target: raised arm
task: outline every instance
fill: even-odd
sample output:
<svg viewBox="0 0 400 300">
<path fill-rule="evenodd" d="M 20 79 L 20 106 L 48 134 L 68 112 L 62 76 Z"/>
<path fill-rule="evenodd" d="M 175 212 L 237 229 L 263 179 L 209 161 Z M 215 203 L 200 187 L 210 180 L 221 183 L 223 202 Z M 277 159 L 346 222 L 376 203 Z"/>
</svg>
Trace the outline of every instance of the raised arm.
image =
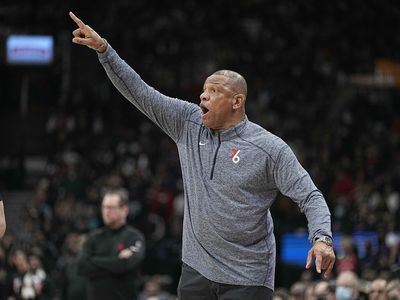
<svg viewBox="0 0 400 300">
<path fill-rule="evenodd" d="M 121 94 L 157 125 L 162 129 L 175 141 L 179 139 L 186 120 L 187 120 L 196 112 L 200 112 L 200 108 L 195 104 L 166 96 L 161 93 L 144 82 L 138 74 L 122 59 L 118 55 L 114 49 L 100 35 L 71 12 L 70 16 L 78 27 L 73 33 L 73 37 L 72 41 L 77 44 L 84 45 L 97 51 L 99 59 L 111 81 Z"/>
</svg>

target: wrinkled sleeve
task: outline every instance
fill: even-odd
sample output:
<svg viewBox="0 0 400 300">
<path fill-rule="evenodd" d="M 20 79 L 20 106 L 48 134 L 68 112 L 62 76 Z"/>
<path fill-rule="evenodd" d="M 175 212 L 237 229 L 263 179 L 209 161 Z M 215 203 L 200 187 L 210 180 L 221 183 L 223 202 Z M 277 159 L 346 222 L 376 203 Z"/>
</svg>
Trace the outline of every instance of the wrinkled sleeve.
<svg viewBox="0 0 400 300">
<path fill-rule="evenodd" d="M 172 138 L 176 142 L 179 138 L 182 132 L 185 120 L 189 119 L 191 115 L 200 109 L 199 106 L 179 99 L 169 97 L 164 95 L 144 82 L 141 78 L 116 52 L 109 44 L 107 50 L 103 53 L 98 53 L 99 59 L 102 65 L 111 81 L 124 97 L 128 100 Z"/>
<path fill-rule="evenodd" d="M 289 197 L 298 204 L 302 212 L 304 212 L 308 221 L 309 239 L 311 243 L 316 237 L 325 236 L 332 237 L 330 212 L 323 195 L 320 190 L 318 190 L 307 171 L 300 164 L 295 155 L 288 145 L 284 145 L 280 151 L 276 160 L 273 174 L 276 185 L 282 194 Z"/>
</svg>

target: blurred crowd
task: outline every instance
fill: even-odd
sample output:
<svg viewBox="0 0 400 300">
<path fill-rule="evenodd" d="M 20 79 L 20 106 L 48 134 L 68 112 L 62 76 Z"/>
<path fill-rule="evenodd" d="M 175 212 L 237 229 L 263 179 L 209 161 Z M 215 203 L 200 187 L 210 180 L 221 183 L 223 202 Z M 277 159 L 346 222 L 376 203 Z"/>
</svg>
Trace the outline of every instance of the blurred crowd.
<svg viewBox="0 0 400 300">
<path fill-rule="evenodd" d="M 400 91 L 398 87 L 363 86 L 351 84 L 349 78 L 355 74 L 374 74 L 376 60 L 380 58 L 400 59 L 399 8 L 396 1 L 285 1 L 242 0 L 233 2 L 219 0 L 212 3 L 191 0 L 172 3 L 168 1 L 126 1 L 98 2 L 94 14 L 92 2 L 4 1 L 0 5 L 3 20 L 0 26 L 2 42 L 9 33 L 46 33 L 56 36 L 57 47 L 54 66 L 37 71 L 28 68 L 15 70 L 5 64 L 0 65 L 0 80 L 5 83 L 0 92 L 0 114 L 3 120 L 1 134 L 9 137 L 11 126 L 30 126 L 20 122 L 15 82 L 24 71 L 31 75 L 31 101 L 28 112 L 29 117 L 44 120 L 28 129 L 29 134 L 39 130 L 45 139 L 36 141 L 37 147 L 27 142 L 22 149 L 0 149 L 0 188 L 6 191 L 14 186 L 35 191 L 20 215 L 24 230 L 8 233 L 0 243 L 0 300 L 12 294 L 15 299 L 80 299 L 85 280 L 76 275 L 76 258 L 88 231 L 101 226 L 99 204 L 101 192 L 108 187 L 124 187 L 131 198 L 129 222 L 145 234 L 148 245 L 145 261 L 142 266 L 141 299 L 170 299 L 174 294 L 179 279 L 183 194 L 178 155 L 174 143 L 138 112 L 113 89 L 92 51 L 76 47 L 70 43 L 71 24 L 66 12 L 72 10 L 106 38 L 124 59 L 136 69 L 148 83 L 166 94 L 197 103 L 204 79 L 216 69 L 227 68 L 244 74 L 249 86 L 247 113 L 249 118 L 287 141 L 325 196 L 331 211 L 334 231 L 343 233 L 334 273 L 329 281 L 321 281 L 316 272 L 297 270 L 298 278 L 284 272 L 288 269 L 278 258 L 276 299 L 346 299 L 334 294 L 352 291 L 354 299 L 367 299 L 370 294 L 384 295 L 380 299 L 399 299 L 400 255 L 400 148 Z M 272 208 L 278 245 L 280 234 L 306 230 L 306 219 L 290 200 L 280 195 Z M 354 231 L 375 231 L 378 237 L 378 248 L 366 243 L 364 254 L 360 255 L 351 236 Z M 24 160 L 40 148 L 44 172 L 31 177 L 28 170 L 23 170 Z"/>
</svg>

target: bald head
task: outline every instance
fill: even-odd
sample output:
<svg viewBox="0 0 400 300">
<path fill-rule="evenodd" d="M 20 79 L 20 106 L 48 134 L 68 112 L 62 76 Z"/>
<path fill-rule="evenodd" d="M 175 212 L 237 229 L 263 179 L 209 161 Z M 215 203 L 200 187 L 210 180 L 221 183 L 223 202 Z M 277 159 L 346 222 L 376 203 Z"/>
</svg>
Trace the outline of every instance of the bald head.
<svg viewBox="0 0 400 300">
<path fill-rule="evenodd" d="M 336 282 L 337 285 L 342 285 L 355 287 L 358 286 L 358 279 L 357 275 L 353 272 L 349 271 L 342 271 L 338 276 Z"/>
<path fill-rule="evenodd" d="M 205 126 L 214 130 L 230 128 L 243 121 L 245 114 L 245 102 L 247 91 L 247 84 L 243 77 L 238 73 L 228 70 L 220 70 L 207 77 L 203 86 L 203 91 L 200 96 L 200 104 L 202 121 Z"/>
<path fill-rule="evenodd" d="M 246 81 L 243 76 L 238 73 L 234 71 L 228 70 L 219 70 L 215 72 L 214 71 L 213 75 L 220 75 L 226 77 L 231 88 L 233 90 L 237 93 L 243 94 L 244 95 L 244 99 L 246 99 L 247 95 L 247 85 Z"/>
</svg>

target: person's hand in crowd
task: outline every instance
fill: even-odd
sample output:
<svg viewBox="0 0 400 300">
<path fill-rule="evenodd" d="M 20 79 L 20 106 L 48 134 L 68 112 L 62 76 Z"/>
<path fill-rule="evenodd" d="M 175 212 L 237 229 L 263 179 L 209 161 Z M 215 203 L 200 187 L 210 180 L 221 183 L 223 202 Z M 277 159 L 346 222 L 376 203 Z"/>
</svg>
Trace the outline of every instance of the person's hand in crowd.
<svg viewBox="0 0 400 300">
<path fill-rule="evenodd" d="M 101 53 L 105 51 L 107 47 L 107 41 L 103 38 L 95 31 L 88 25 L 86 24 L 71 12 L 69 12 L 71 19 L 77 24 L 78 28 L 72 32 L 73 36 L 72 42 L 82 45 L 86 46 L 97 51 Z"/>
<path fill-rule="evenodd" d="M 122 259 L 127 259 L 133 255 L 132 249 L 131 251 L 129 248 L 125 248 L 127 249 L 123 249 L 119 254 L 118 257 Z"/>
</svg>

